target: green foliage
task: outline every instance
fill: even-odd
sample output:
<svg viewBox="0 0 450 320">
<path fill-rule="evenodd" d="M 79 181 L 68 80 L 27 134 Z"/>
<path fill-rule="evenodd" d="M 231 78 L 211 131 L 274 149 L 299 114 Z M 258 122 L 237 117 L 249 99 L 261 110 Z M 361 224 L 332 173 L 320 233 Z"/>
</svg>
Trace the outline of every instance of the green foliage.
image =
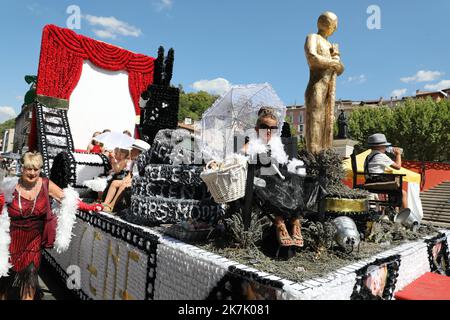
<svg viewBox="0 0 450 320">
<path fill-rule="evenodd" d="M 13 119 L 11 119 L 1 124 L 0 125 L 0 139 L 3 139 L 4 132 L 8 129 L 16 128 L 15 127 L 15 118 Z"/>
<path fill-rule="evenodd" d="M 352 112 L 349 118 L 349 128 L 351 137 L 360 142 L 358 150 L 365 149 L 368 136 L 377 133 L 384 133 L 389 141 L 395 146 L 403 147 L 405 153 L 404 158 L 409 160 L 430 161 L 450 161 L 450 129 L 450 100 L 442 100 L 438 102 L 429 99 L 409 99 L 395 108 L 383 107 L 377 108 L 363 107 Z"/>
<path fill-rule="evenodd" d="M 24 99 L 24 103 L 25 105 L 30 104 L 34 102 L 36 98 L 36 88 L 37 76 L 31 75 L 26 75 L 25 78 L 26 83 L 31 85 L 30 89 L 29 89 L 25 95 Z"/>
<path fill-rule="evenodd" d="M 286 115 L 285 122 L 287 122 L 289 124 L 291 136 L 294 137 L 296 137 L 298 133 L 297 127 L 293 124 L 291 117 L 287 116 Z"/>
<path fill-rule="evenodd" d="M 230 232 L 234 242 L 241 248 L 248 248 L 255 247 L 258 242 L 262 240 L 263 230 L 269 226 L 269 222 L 268 222 L 266 217 L 260 218 L 260 213 L 253 211 L 251 214 L 250 228 L 246 232 L 241 214 L 237 213 L 233 214 L 230 218 L 226 219 L 225 222 Z"/>
<path fill-rule="evenodd" d="M 204 91 L 200 91 L 196 93 L 185 93 L 182 87 L 179 85 L 180 91 L 180 99 L 178 119 L 180 121 L 182 121 L 186 118 L 190 118 L 195 121 L 201 119 L 203 113 L 214 103 L 218 96 L 212 95 Z"/>
<path fill-rule="evenodd" d="M 298 136 L 297 150 L 299 151 L 306 150 L 306 140 L 304 136 L 300 136 L 299 138 Z"/>
</svg>

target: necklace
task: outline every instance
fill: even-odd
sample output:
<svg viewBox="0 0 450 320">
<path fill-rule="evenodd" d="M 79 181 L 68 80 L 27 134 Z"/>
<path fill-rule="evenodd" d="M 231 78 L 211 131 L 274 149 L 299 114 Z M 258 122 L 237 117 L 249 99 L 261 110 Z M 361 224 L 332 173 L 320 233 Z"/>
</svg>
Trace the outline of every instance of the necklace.
<svg viewBox="0 0 450 320">
<path fill-rule="evenodd" d="M 35 188 L 38 183 L 35 183 L 37 184 L 30 189 L 31 190 L 27 190 L 21 185 L 23 184 L 19 184 L 20 188 L 18 191 L 18 198 L 20 215 L 24 217 L 22 207 L 21 194 L 20 189 L 22 189 L 27 192 L 30 193 Z M 32 216 L 35 209 L 36 203 L 40 193 L 40 189 L 38 193 L 35 197 L 33 202 L 33 206 L 31 212 L 27 217 Z"/>
<path fill-rule="evenodd" d="M 20 188 L 27 192 L 31 192 L 38 184 L 38 182 L 37 182 L 30 188 L 25 187 L 23 180 L 21 179 L 19 184 Z"/>
</svg>

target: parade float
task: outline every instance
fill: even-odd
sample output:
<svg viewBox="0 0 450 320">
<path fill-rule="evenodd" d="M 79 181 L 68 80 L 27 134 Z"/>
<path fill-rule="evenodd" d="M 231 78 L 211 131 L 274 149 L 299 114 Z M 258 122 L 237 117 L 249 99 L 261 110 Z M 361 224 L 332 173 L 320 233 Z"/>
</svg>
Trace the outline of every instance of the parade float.
<svg viewBox="0 0 450 320">
<path fill-rule="evenodd" d="M 367 230 L 368 223 L 376 221 L 377 213 L 372 211 L 365 193 L 343 187 L 338 180 L 344 178 L 330 169 L 341 165 L 339 159 L 326 153 L 316 157 L 305 151 L 301 157 L 308 177 L 303 177 L 308 222 L 304 224 L 305 248 L 288 255 L 289 261 L 282 261 L 259 251 L 263 241 L 250 241 L 250 246 L 240 247 L 235 236 L 230 249 L 214 243 L 228 231 L 220 228 L 224 220 L 236 224 L 234 235 L 248 235 L 253 232 L 262 240 L 262 222 L 247 205 L 233 212 L 233 206 L 216 202 L 201 176 L 206 164 L 201 158 L 203 141 L 198 141 L 188 131 L 177 129 L 178 89 L 170 87 L 175 53 L 171 50 L 165 59 L 163 49 L 159 50 L 157 59 L 129 51 L 79 35 L 70 30 L 49 25 L 44 28 L 29 145 L 30 150 L 39 150 L 45 157 L 44 173 L 63 186 L 72 185 L 85 199 L 93 196 L 84 182 L 107 174 L 110 169 L 106 156 L 83 152 L 93 132 L 105 129 L 120 131 L 128 130 L 151 144 L 151 149 L 138 158 L 139 173 L 133 179 L 129 208 L 121 214 L 78 212 L 70 249 L 60 255 L 55 250 L 45 250 L 44 257 L 60 277 L 81 299 L 108 300 L 249 299 L 393 299 L 395 293 L 428 271 L 450 274 L 448 245 L 449 231 L 413 235 L 410 239 L 395 236 L 408 231 L 390 232 L 391 237 L 373 251 L 362 254 L 355 247 L 359 241 L 362 249 L 369 235 L 359 239 Z M 338 229 L 346 230 L 346 223 L 333 220 L 340 217 L 352 218 L 358 226 L 349 226 L 354 232 L 351 254 L 340 246 L 348 240 L 334 237 Z M 314 264 L 323 269 L 312 274 L 304 271 Z M 235 149 L 233 143 L 227 138 L 222 145 Z M 332 260 L 338 256 L 344 257 L 336 265 Z M 326 250 L 338 252 L 327 256 Z M 205 116 L 214 116 L 213 109 Z"/>
</svg>

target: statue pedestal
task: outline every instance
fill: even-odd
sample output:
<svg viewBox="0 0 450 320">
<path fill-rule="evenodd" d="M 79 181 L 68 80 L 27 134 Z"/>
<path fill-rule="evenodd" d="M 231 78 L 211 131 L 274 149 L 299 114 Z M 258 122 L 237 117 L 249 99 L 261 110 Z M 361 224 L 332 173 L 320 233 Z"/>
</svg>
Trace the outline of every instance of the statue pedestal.
<svg viewBox="0 0 450 320">
<path fill-rule="evenodd" d="M 335 139 L 333 142 L 333 150 L 341 156 L 348 159 L 353 152 L 354 148 L 354 146 L 360 142 L 349 139 Z"/>
</svg>

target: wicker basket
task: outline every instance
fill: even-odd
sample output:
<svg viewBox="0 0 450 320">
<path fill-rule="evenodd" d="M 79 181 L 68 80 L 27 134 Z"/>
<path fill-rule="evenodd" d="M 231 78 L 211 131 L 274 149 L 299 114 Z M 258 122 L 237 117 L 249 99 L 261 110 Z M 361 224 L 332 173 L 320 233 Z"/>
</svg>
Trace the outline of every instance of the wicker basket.
<svg viewBox="0 0 450 320">
<path fill-rule="evenodd" d="M 201 179 L 205 182 L 216 203 L 222 204 L 231 202 L 244 197 L 245 193 L 247 173 L 247 162 L 237 158 L 233 158 L 232 162 L 219 164 L 214 161 L 210 161 L 206 166 L 205 171 L 200 174 Z"/>
<path fill-rule="evenodd" d="M 172 237 L 188 243 L 201 242 L 206 241 L 212 230 L 212 228 L 201 229 L 193 230 L 188 230 L 179 225 L 175 224 L 165 229 L 164 233 Z"/>
</svg>

